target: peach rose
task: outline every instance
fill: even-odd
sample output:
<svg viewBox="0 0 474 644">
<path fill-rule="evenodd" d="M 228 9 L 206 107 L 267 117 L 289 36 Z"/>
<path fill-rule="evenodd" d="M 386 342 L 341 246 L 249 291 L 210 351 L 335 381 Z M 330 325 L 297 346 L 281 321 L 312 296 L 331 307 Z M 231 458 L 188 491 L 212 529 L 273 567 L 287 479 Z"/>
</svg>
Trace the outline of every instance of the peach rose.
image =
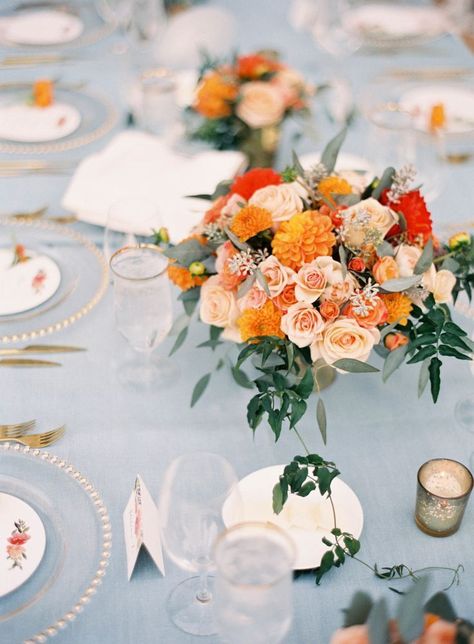
<svg viewBox="0 0 474 644">
<path fill-rule="evenodd" d="M 259 269 L 265 278 L 272 298 L 280 295 L 285 287 L 292 279 L 294 274 L 293 270 L 284 266 L 275 256 L 271 255 L 259 264 Z M 257 288 L 264 289 L 261 285 L 257 283 Z"/>
<path fill-rule="evenodd" d="M 303 265 L 295 276 L 294 279 L 296 285 L 295 294 L 297 300 L 312 303 L 316 301 L 323 293 L 327 285 L 327 279 L 324 273 L 317 265 L 316 260 L 308 264 Z"/>
<path fill-rule="evenodd" d="M 234 325 L 239 313 L 234 292 L 226 289 L 220 283 L 219 276 L 211 276 L 204 284 L 201 289 L 200 312 L 200 317 L 203 322 L 207 324 L 223 328 Z"/>
<path fill-rule="evenodd" d="M 330 641 L 330 644 L 370 644 L 368 629 L 367 625 L 357 625 L 346 628 L 337 630 L 333 635 Z"/>
<path fill-rule="evenodd" d="M 283 221 L 289 220 L 296 212 L 302 212 L 304 208 L 303 199 L 305 195 L 304 189 L 294 181 L 293 183 L 285 183 L 278 185 L 274 185 L 266 186 L 256 191 L 250 199 L 249 203 L 266 209 L 271 213 L 273 222 L 277 225 Z"/>
<path fill-rule="evenodd" d="M 407 344 L 409 340 L 407 336 L 401 333 L 389 333 L 385 338 L 384 342 L 386 347 L 391 351 L 393 351 L 398 348 Z"/>
<path fill-rule="evenodd" d="M 377 283 L 382 284 L 386 281 L 400 277 L 399 268 L 394 258 L 389 256 L 384 256 L 377 261 L 374 265 L 372 271 L 374 277 Z"/>
<path fill-rule="evenodd" d="M 328 256 L 323 256 L 315 259 L 312 263 L 316 267 L 322 271 L 325 276 L 327 281 L 327 285 L 321 297 L 321 301 L 331 300 L 340 306 L 349 299 L 357 286 L 357 282 L 354 276 L 347 272 L 345 279 L 343 276 L 342 265 Z"/>
<path fill-rule="evenodd" d="M 318 358 L 323 358 L 327 364 L 331 364 L 342 358 L 351 358 L 366 362 L 373 347 L 380 340 L 380 332 L 376 329 L 366 329 L 361 327 L 353 318 L 342 317 L 328 324 L 323 331 L 322 335 L 318 337 L 311 346 L 311 356 L 314 363 Z"/>
<path fill-rule="evenodd" d="M 232 273 L 229 268 L 228 260 L 232 258 L 238 252 L 230 241 L 227 241 L 219 247 L 216 252 L 216 262 L 215 266 L 217 271 L 220 284 L 228 290 L 234 289 L 243 281 L 244 277 L 239 273 Z"/>
<path fill-rule="evenodd" d="M 452 301 L 452 292 L 456 282 L 456 277 L 450 270 L 443 269 L 436 272 L 432 289 L 428 287 L 430 291 L 432 291 L 436 304 L 449 303 Z"/>
<path fill-rule="evenodd" d="M 267 82 L 259 81 L 244 83 L 241 87 L 240 94 L 240 98 L 236 108 L 236 113 L 239 118 L 251 128 L 255 129 L 262 128 L 276 124 L 282 120 L 285 110 L 285 102 L 279 90 L 274 86 Z"/>
<path fill-rule="evenodd" d="M 303 302 L 298 302 L 291 306 L 281 320 L 281 330 L 288 336 L 289 340 L 301 348 L 311 345 L 315 338 L 320 334 L 324 327 L 324 322 L 319 312 L 310 304 Z"/>
<path fill-rule="evenodd" d="M 294 107 L 299 110 L 303 105 L 300 97 L 306 90 L 304 79 L 299 73 L 291 69 L 282 69 L 275 74 L 271 80 L 272 85 L 278 88 L 281 94 L 287 108 Z"/>
<path fill-rule="evenodd" d="M 351 247 L 356 248 L 360 248 L 364 242 L 365 236 L 364 230 L 366 227 L 374 229 L 379 232 L 382 238 L 384 237 L 394 224 L 398 223 L 398 215 L 388 207 L 381 204 L 375 199 L 371 197 L 360 202 L 346 209 L 342 212 L 344 223 L 344 230 L 346 243 Z M 364 221 L 365 218 L 365 223 L 360 223 Z"/>
<path fill-rule="evenodd" d="M 293 282 L 287 284 L 283 290 L 273 301 L 276 306 L 281 310 L 286 312 L 290 307 L 297 302 L 295 291 L 296 284 Z"/>
<path fill-rule="evenodd" d="M 238 299 L 237 302 L 240 310 L 243 311 L 246 309 L 258 309 L 262 307 L 268 299 L 266 293 L 260 288 L 256 284 L 250 288 L 250 289 L 243 297 Z"/>
<path fill-rule="evenodd" d="M 357 312 L 351 302 L 344 310 L 344 315 L 351 318 L 355 319 L 360 326 L 367 329 L 373 328 L 385 323 L 388 317 L 388 310 L 382 299 L 376 296 L 371 303 L 366 302 L 368 309 L 366 316 Z"/>
<path fill-rule="evenodd" d="M 401 244 L 398 248 L 395 257 L 395 261 L 398 267 L 400 277 L 408 277 L 414 275 L 414 269 L 422 253 L 421 249 L 415 246 L 411 246 L 407 244 Z"/>
<path fill-rule="evenodd" d="M 440 619 L 429 626 L 425 631 L 421 638 L 413 644 L 455 644 L 456 640 L 456 625 Z"/>
<path fill-rule="evenodd" d="M 329 300 L 326 300 L 320 304 L 319 310 L 323 318 L 329 321 L 333 321 L 339 316 L 340 312 L 340 308 L 336 303 Z"/>
<path fill-rule="evenodd" d="M 234 192 L 228 199 L 224 205 L 221 212 L 222 216 L 230 219 L 244 206 L 246 205 L 246 200 L 238 194 Z"/>
</svg>

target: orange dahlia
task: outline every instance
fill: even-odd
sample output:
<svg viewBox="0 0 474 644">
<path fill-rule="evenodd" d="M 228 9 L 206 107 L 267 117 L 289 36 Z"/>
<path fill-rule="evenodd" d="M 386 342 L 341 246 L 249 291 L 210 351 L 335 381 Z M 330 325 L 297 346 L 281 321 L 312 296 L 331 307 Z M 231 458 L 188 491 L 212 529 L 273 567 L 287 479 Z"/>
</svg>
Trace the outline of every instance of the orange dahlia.
<svg viewBox="0 0 474 644">
<path fill-rule="evenodd" d="M 242 56 L 237 59 L 237 64 L 236 68 L 237 74 L 240 78 L 245 79 L 255 80 L 260 78 L 264 75 L 278 70 L 281 66 L 277 62 L 266 57 L 260 54 L 253 54 L 255 55 Z"/>
<path fill-rule="evenodd" d="M 351 185 L 344 179 L 336 176 L 329 176 L 322 179 L 319 183 L 317 189 L 320 194 L 328 200 L 331 204 L 336 205 L 336 203 L 332 197 L 335 195 L 348 195 L 352 193 Z"/>
<path fill-rule="evenodd" d="M 258 234 L 258 233 L 268 229 L 272 226 L 272 218 L 271 214 L 267 209 L 252 205 L 247 205 L 240 210 L 235 216 L 232 222 L 231 228 L 232 232 L 238 236 L 240 240 L 244 242 Z"/>
<path fill-rule="evenodd" d="M 168 267 L 168 275 L 169 279 L 183 291 L 186 291 L 197 286 L 201 286 L 208 278 L 207 276 L 197 275 L 192 275 L 191 272 L 187 268 L 171 264 Z"/>
<path fill-rule="evenodd" d="M 421 241 L 424 245 L 432 236 L 432 222 L 430 213 L 427 208 L 426 203 L 419 190 L 414 190 L 400 196 L 397 202 L 390 202 L 387 196 L 387 191 L 383 192 L 381 200 L 382 204 L 390 206 L 395 212 L 401 212 L 406 221 L 406 232 L 407 240 L 412 243 L 418 243 Z M 401 230 L 397 224 L 389 231 L 389 235 L 399 234 Z"/>
<path fill-rule="evenodd" d="M 238 88 L 231 79 L 227 79 L 217 72 L 212 72 L 203 78 L 197 89 L 194 105 L 194 109 L 203 116 L 210 119 L 216 119 L 230 116 L 232 112 L 231 103 L 236 100 L 238 93 Z"/>
<path fill-rule="evenodd" d="M 240 331 L 242 341 L 247 341 L 251 338 L 265 336 L 276 336 L 281 338 L 285 337 L 280 327 L 282 312 L 269 300 L 259 309 L 246 309 L 237 320 L 237 325 Z"/>
<path fill-rule="evenodd" d="M 332 249 L 336 242 L 336 238 L 332 230 L 333 226 L 330 216 L 322 215 L 317 211 L 306 211 L 296 214 L 289 220 L 282 223 L 276 233 L 272 242 L 273 253 L 284 265 L 298 271 L 304 263 L 308 263 L 318 257 L 331 255 Z"/>
<path fill-rule="evenodd" d="M 386 322 L 390 324 L 397 322 L 404 327 L 408 322 L 408 318 L 411 312 L 413 305 L 409 297 L 403 293 L 392 293 L 388 294 L 380 294 L 380 296 L 387 309 L 388 315 Z"/>
<path fill-rule="evenodd" d="M 231 187 L 230 192 L 232 194 L 238 194 L 246 200 L 249 200 L 254 193 L 259 189 L 271 185 L 279 185 L 282 181 L 280 174 L 269 168 L 255 168 L 236 178 Z"/>
</svg>

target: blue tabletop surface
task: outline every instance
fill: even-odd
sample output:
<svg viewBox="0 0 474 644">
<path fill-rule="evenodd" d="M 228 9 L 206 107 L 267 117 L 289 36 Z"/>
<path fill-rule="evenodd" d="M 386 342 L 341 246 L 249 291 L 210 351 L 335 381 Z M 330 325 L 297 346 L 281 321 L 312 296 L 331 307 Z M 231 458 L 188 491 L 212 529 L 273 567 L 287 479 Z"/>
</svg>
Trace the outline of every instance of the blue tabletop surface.
<svg viewBox="0 0 474 644">
<path fill-rule="evenodd" d="M 126 391 L 116 382 L 116 357 L 125 349 L 114 328 L 111 291 L 87 317 L 50 340 L 87 346 L 87 353 L 61 357 L 61 370 L 0 370 L 0 422 L 16 422 L 30 417 L 41 419 L 42 426 L 67 423 L 67 436 L 52 450 L 72 463 L 95 483 L 110 511 L 114 533 L 113 556 L 100 591 L 80 617 L 56 637 L 56 642 L 75 644 L 179 644 L 199 640 L 177 630 L 168 619 L 165 606 L 168 593 L 185 575 L 169 562 L 165 579 L 146 561 L 128 583 L 121 516 L 138 472 L 157 500 L 165 468 L 175 456 L 190 450 L 206 449 L 227 456 L 240 478 L 258 468 L 287 461 L 301 449 L 292 435 L 284 435 L 275 445 L 266 426 L 258 429 L 254 441 L 244 418 L 249 392 L 235 386 L 230 374 L 223 369 L 193 411 L 188 407 L 194 382 L 215 364 L 216 356 L 194 346 L 207 337 L 207 329 L 196 323 L 190 338 L 175 357 L 181 376 L 173 387 L 144 394 Z M 474 380 L 466 363 L 446 359 L 439 403 L 434 407 L 427 392 L 420 401 L 416 395 L 418 369 L 408 367 L 396 372 L 386 386 L 377 375 L 341 376 L 324 394 L 329 421 L 327 446 L 323 446 L 316 425 L 313 400 L 301 427 L 307 444 L 338 464 L 343 479 L 357 492 L 364 510 L 361 558 L 384 565 L 406 563 L 413 567 L 465 565 L 460 585 L 449 592 L 460 614 L 474 619 L 474 503 L 468 509 L 460 532 L 446 539 L 434 539 L 418 531 L 413 518 L 417 469 L 425 460 L 443 455 L 468 463 L 474 448 L 474 436 L 456 426 L 454 416 L 455 402 L 473 390 Z M 311 576 L 300 576 L 294 583 L 295 618 L 286 642 L 294 644 L 327 644 L 355 590 L 362 589 L 395 602 L 395 595 L 360 564 L 350 560 L 343 569 L 327 576 L 318 588 Z M 236 16 L 240 51 L 266 47 L 278 49 L 286 60 L 317 82 L 327 80 L 327 65 L 309 35 L 294 32 L 288 22 L 286 0 L 242 2 L 221 1 Z M 461 43 L 450 36 L 418 50 L 377 56 L 359 53 L 343 64 L 357 92 L 376 75 L 391 67 L 472 66 L 472 57 Z M 86 80 L 89 87 L 113 97 L 125 120 L 121 97 L 117 58 L 110 55 L 111 39 L 84 50 L 83 59 L 75 64 L 41 71 L 68 80 Z M 0 214 L 50 205 L 52 214 L 60 213 L 59 203 L 69 177 L 36 177 L 0 179 Z M 472 218 L 473 165 L 448 167 L 447 188 L 431 207 L 435 223 L 464 222 Z M 367 123 L 359 116 L 349 134 L 345 151 L 366 156 Z M 302 153 L 319 148 L 335 132 L 335 125 L 316 123 L 318 141 L 300 141 L 296 148 Z M 38 72 L 30 70 L 3 70 L 2 80 L 34 78 Z M 16 644 L 19 636 L 11 626 L 0 623 L 0 642 Z M 105 145 L 103 140 L 65 155 L 77 159 Z M 286 133 L 278 162 L 283 166 L 290 153 L 290 131 Z M 446 578 L 439 574 L 432 576 L 432 590 L 442 587 Z M 78 228 L 100 240 L 97 229 L 80 224 Z M 173 343 L 169 338 L 157 351 L 165 356 Z M 472 322 L 462 321 L 472 332 Z M 88 534 L 82 536 L 87 549 Z"/>
</svg>

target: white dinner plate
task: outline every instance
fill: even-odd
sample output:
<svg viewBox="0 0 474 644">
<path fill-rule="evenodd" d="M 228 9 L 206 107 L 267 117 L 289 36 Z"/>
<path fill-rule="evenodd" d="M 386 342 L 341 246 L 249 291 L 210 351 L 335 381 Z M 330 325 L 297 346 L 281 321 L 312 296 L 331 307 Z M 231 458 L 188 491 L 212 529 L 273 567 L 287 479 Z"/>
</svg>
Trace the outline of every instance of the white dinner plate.
<svg viewBox="0 0 474 644">
<path fill-rule="evenodd" d="M 25 254 L 31 258 L 26 261 L 13 265 L 14 253 L 13 249 L 0 249 L 0 316 L 17 314 L 35 308 L 50 299 L 58 290 L 61 280 L 61 274 L 58 265 L 51 258 L 44 255 L 38 255 L 27 249 Z"/>
<path fill-rule="evenodd" d="M 15 590 L 31 577 L 40 564 L 45 550 L 46 542 L 45 530 L 42 521 L 34 509 L 18 497 L 4 493 L 0 493 L 0 598 Z"/>
<path fill-rule="evenodd" d="M 371 163 L 366 159 L 362 157 L 348 153 L 341 152 L 338 156 L 335 169 L 339 174 L 348 180 L 350 184 L 362 191 L 372 180 L 375 176 L 375 171 Z M 299 158 L 301 164 L 305 170 L 309 169 L 313 166 L 319 163 L 321 156 L 321 152 L 303 154 Z"/>
<path fill-rule="evenodd" d="M 413 88 L 402 94 L 399 100 L 401 108 L 413 114 L 416 127 L 427 132 L 430 128 L 431 109 L 437 104 L 443 104 L 446 117 L 446 123 L 442 130 L 446 133 L 464 133 L 474 130 L 474 90 L 466 87 L 457 87 L 446 85 L 434 85 Z"/>
<path fill-rule="evenodd" d="M 397 41 L 425 41 L 442 35 L 446 29 L 446 16 L 442 11 L 434 7 L 424 6 L 414 6 L 391 3 L 369 3 L 349 10 L 344 15 L 344 23 L 346 28 L 356 33 L 369 44 L 382 44 L 385 40 L 388 44 Z"/>
<path fill-rule="evenodd" d="M 269 522 L 277 525 L 287 532 L 295 544 L 297 553 L 294 570 L 312 569 L 319 566 L 322 556 L 328 548 L 322 542 L 323 537 L 332 538 L 330 533 L 334 526 L 331 505 L 327 498 L 315 492 L 304 498 L 290 494 L 280 515 L 274 515 L 272 508 L 272 492 L 285 466 L 277 465 L 258 470 L 248 475 L 239 482 L 238 487 L 243 507 L 243 517 L 236 501 L 236 496 L 231 495 L 224 504 L 223 511 L 224 524 L 228 527 L 241 521 L 250 521 Z M 332 496 L 337 516 L 337 526 L 342 530 L 350 533 L 358 539 L 363 529 L 363 511 L 359 499 L 351 488 L 337 477 L 332 483 Z"/>
<path fill-rule="evenodd" d="M 81 115 L 78 109 L 72 105 L 60 102 L 56 102 L 49 106 L 42 108 L 23 103 L 8 103 L 0 104 L 0 138 L 15 142 L 32 143 L 37 143 L 58 140 L 71 134 L 79 128 L 81 121 Z"/>
<path fill-rule="evenodd" d="M 80 18 L 65 11 L 60 11 L 52 9 L 46 10 L 22 11 L 16 16 L 3 19 L 0 23 L 0 28 L 3 38 L 11 43 L 19 45 L 54 45 L 67 43 L 79 38 L 84 29 L 84 24 Z"/>
</svg>

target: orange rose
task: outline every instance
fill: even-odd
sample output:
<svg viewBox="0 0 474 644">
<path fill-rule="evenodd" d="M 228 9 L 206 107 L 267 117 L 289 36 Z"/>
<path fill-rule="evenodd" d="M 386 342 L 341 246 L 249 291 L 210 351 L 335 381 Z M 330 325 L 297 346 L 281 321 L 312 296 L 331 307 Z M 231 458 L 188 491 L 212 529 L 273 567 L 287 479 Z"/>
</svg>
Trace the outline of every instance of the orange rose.
<svg viewBox="0 0 474 644">
<path fill-rule="evenodd" d="M 246 277 L 239 272 L 235 273 L 230 270 L 229 261 L 234 256 L 239 253 L 239 252 L 230 241 L 227 241 L 217 249 L 216 266 L 216 270 L 218 274 L 220 285 L 229 290 L 236 288 Z"/>
<path fill-rule="evenodd" d="M 319 308 L 322 317 L 328 321 L 333 321 L 338 317 L 340 313 L 340 309 L 338 305 L 334 302 L 329 300 L 324 300 L 326 301 L 322 302 Z"/>
<path fill-rule="evenodd" d="M 296 283 L 290 283 L 285 286 L 283 290 L 277 297 L 273 299 L 274 304 L 281 310 L 285 312 L 289 309 L 288 308 L 297 302 L 295 291 Z"/>
<path fill-rule="evenodd" d="M 394 258 L 389 256 L 384 256 L 377 261 L 374 265 L 372 271 L 375 279 L 377 283 L 382 284 L 386 281 L 398 278 L 400 275 L 399 268 Z"/>
<path fill-rule="evenodd" d="M 346 316 L 354 319 L 362 327 L 368 329 L 384 324 L 387 320 L 388 316 L 387 308 L 381 298 L 375 297 L 370 302 L 366 300 L 367 310 L 365 315 L 355 310 L 357 308 L 351 303 L 349 303 L 344 312 Z"/>
<path fill-rule="evenodd" d="M 348 267 L 349 269 L 358 272 L 362 272 L 365 270 L 366 266 L 364 260 L 360 257 L 355 257 L 350 260 Z"/>
<path fill-rule="evenodd" d="M 407 336 L 401 333 L 389 333 L 385 338 L 385 345 L 391 352 L 398 348 L 407 344 L 409 340 Z"/>
</svg>

